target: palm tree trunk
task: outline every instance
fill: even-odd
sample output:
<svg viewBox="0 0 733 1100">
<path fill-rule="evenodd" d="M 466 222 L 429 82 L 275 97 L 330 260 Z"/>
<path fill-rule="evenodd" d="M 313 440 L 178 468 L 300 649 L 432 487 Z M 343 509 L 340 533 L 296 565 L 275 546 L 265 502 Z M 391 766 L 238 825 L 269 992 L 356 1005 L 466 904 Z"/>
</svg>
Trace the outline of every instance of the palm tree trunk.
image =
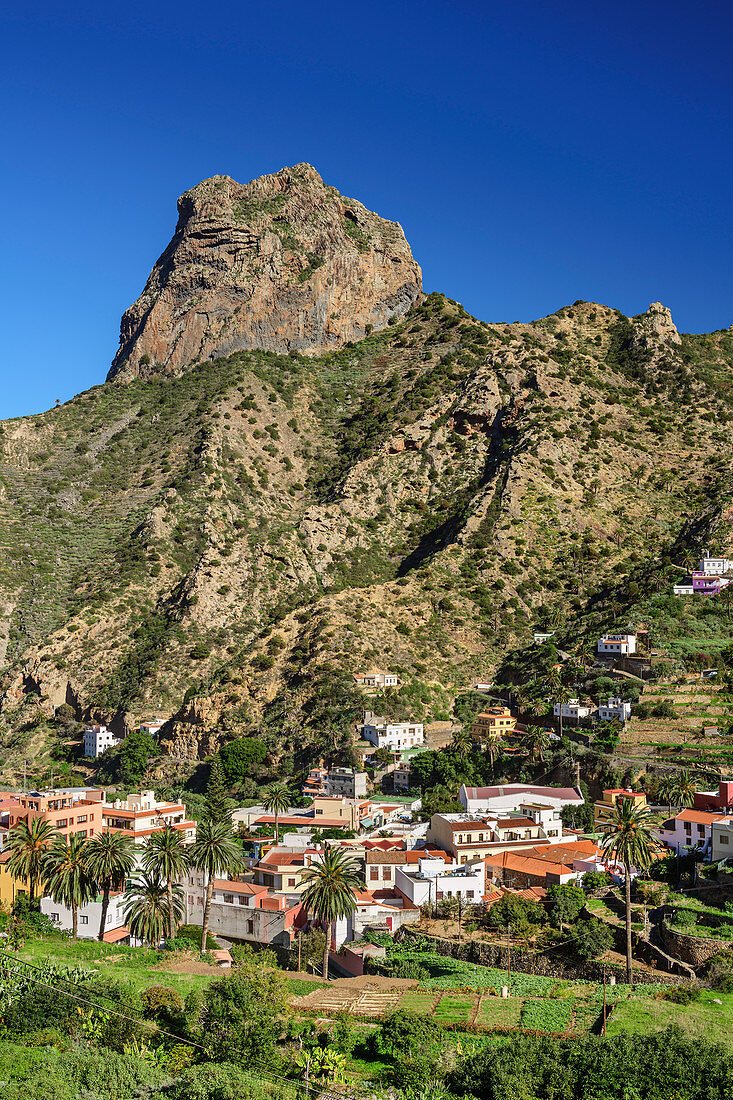
<svg viewBox="0 0 733 1100">
<path fill-rule="evenodd" d="M 110 880 L 105 880 L 103 888 L 103 894 L 98 941 L 102 943 L 105 930 L 108 909 L 111 884 Z"/>
<path fill-rule="evenodd" d="M 77 939 L 78 917 L 77 905 L 73 901 L 71 907 L 72 911 L 72 932 L 73 938 Z"/>
<path fill-rule="evenodd" d="M 201 952 L 204 953 L 207 949 L 207 940 L 210 916 L 214 887 L 214 875 L 210 874 L 207 882 L 205 906 L 203 915 L 202 934 Z"/>
<path fill-rule="evenodd" d="M 631 868 L 628 862 L 624 862 L 625 882 L 625 909 L 626 931 L 626 953 L 627 981 L 629 985 L 633 987 L 632 950 L 631 907 Z"/>
<path fill-rule="evenodd" d="M 169 935 L 171 939 L 175 938 L 176 932 L 176 926 L 173 902 L 173 883 L 171 878 L 169 877 L 167 884 L 167 892 L 169 911 Z"/>
<path fill-rule="evenodd" d="M 279 837 L 278 812 L 276 808 L 275 813 L 275 846 L 277 847 L 279 843 Z"/>
</svg>

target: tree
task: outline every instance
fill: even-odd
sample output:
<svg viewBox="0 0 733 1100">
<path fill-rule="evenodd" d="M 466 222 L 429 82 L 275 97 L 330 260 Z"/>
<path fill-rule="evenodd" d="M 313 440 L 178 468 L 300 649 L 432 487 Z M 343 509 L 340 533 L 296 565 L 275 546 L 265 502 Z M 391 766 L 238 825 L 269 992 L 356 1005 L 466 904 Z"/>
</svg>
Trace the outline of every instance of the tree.
<svg viewBox="0 0 733 1100">
<path fill-rule="evenodd" d="M 90 839 L 86 850 L 88 871 L 102 891 L 103 896 L 98 939 L 101 943 L 104 935 L 111 889 L 121 889 L 128 874 L 133 870 L 136 861 L 137 849 L 132 838 L 122 832 L 112 832 L 107 829 Z"/>
<path fill-rule="evenodd" d="M 451 748 L 463 762 L 472 750 L 472 737 L 470 731 L 464 727 L 455 732 L 452 739 Z"/>
<path fill-rule="evenodd" d="M 357 908 L 355 890 L 363 885 L 357 862 L 341 849 L 331 846 L 303 873 L 301 881 L 306 885 L 300 897 L 308 912 L 313 914 L 322 923 L 327 934 L 323 956 L 323 977 L 328 979 L 329 953 L 331 937 L 329 933 L 330 927 L 337 919 L 349 917 Z"/>
<path fill-rule="evenodd" d="M 144 851 L 142 863 L 145 870 L 156 877 L 161 878 L 166 881 L 169 922 L 168 933 L 171 939 L 175 937 L 176 929 L 174 898 L 174 884 L 185 872 L 188 865 L 188 850 L 183 833 L 173 827 L 170 823 L 166 823 L 163 829 L 153 832 Z"/>
<path fill-rule="evenodd" d="M 691 774 L 687 769 L 683 769 L 673 778 L 673 787 L 675 802 L 682 807 L 691 807 L 694 801 L 694 797 L 697 792 L 696 784 Z"/>
<path fill-rule="evenodd" d="M 58 835 L 57 828 L 41 817 L 19 820 L 9 831 L 5 848 L 11 852 L 8 862 L 8 869 L 14 878 L 27 880 L 29 884 L 29 899 L 32 904 L 43 873 L 43 863 L 46 852 Z"/>
<path fill-rule="evenodd" d="M 202 1018 L 204 1042 L 210 1055 L 217 1060 L 230 1058 L 241 1064 L 243 1051 L 255 1064 L 272 1063 L 277 1057 L 277 1043 L 282 1030 L 281 1018 L 286 1013 L 289 1001 L 289 993 L 285 976 L 277 967 L 277 961 L 273 951 L 255 952 L 248 944 L 236 947 L 237 955 L 237 967 L 229 975 L 211 983 L 205 993 Z"/>
<path fill-rule="evenodd" d="M 163 938 L 166 928 L 183 917 L 183 892 L 181 886 L 177 884 L 173 887 L 172 894 L 173 913 L 169 909 L 168 890 L 164 880 L 155 873 L 145 872 L 131 881 L 125 892 L 126 901 L 124 909 L 124 919 L 133 935 L 153 947 Z"/>
<path fill-rule="evenodd" d="M 42 863 L 42 872 L 46 887 L 55 902 L 67 906 L 72 911 L 72 935 L 76 939 L 78 930 L 78 908 L 93 898 L 96 892 L 96 883 L 89 873 L 86 862 L 86 850 L 88 842 L 80 835 L 71 835 L 68 840 L 62 836 L 57 836 L 51 845 L 45 851 Z"/>
<path fill-rule="evenodd" d="M 638 871 L 648 869 L 658 844 L 653 835 L 649 807 L 637 807 L 631 798 L 619 797 L 611 810 L 605 812 L 598 823 L 604 834 L 601 844 L 607 856 L 624 865 L 627 980 L 633 986 L 632 950 L 631 883 L 632 867 Z"/>
<path fill-rule="evenodd" d="M 234 802 L 228 797 L 224 774 L 220 757 L 218 755 L 213 758 L 204 799 L 204 806 L 201 820 L 213 823 L 230 822 Z"/>
<path fill-rule="evenodd" d="M 149 733 L 141 730 L 134 730 L 128 734 L 124 740 L 120 749 L 119 759 L 120 777 L 123 783 L 129 786 L 139 783 L 150 758 L 159 752 L 156 743 Z"/>
<path fill-rule="evenodd" d="M 260 741 L 253 737 L 243 737 L 234 740 L 224 745 L 219 751 L 219 756 L 224 775 L 227 781 L 232 784 L 240 782 L 249 775 L 253 767 L 263 762 L 267 754 L 266 746 Z"/>
<path fill-rule="evenodd" d="M 287 786 L 283 781 L 278 781 L 266 788 L 262 802 L 263 808 L 268 812 L 274 814 L 275 822 L 275 845 L 279 844 L 279 826 L 278 819 L 280 814 L 287 810 L 290 804 L 290 794 Z"/>
<path fill-rule="evenodd" d="M 576 920 L 586 903 L 586 894 L 577 886 L 569 883 L 551 885 L 547 891 L 547 897 L 550 902 L 550 919 L 562 930 L 564 924 L 573 924 Z"/>
<path fill-rule="evenodd" d="M 541 727 L 536 725 L 529 725 L 522 739 L 524 745 L 529 751 L 532 758 L 539 756 L 540 761 L 544 763 L 544 752 L 550 746 L 551 742 L 549 733 Z"/>
<path fill-rule="evenodd" d="M 206 949 L 207 938 L 215 878 L 223 873 L 232 874 L 242 867 L 242 851 L 231 831 L 231 821 L 214 822 L 209 820 L 199 822 L 196 832 L 196 837 L 190 852 L 190 863 L 206 874 L 206 891 L 202 930 L 201 948 L 202 954 Z"/>
</svg>

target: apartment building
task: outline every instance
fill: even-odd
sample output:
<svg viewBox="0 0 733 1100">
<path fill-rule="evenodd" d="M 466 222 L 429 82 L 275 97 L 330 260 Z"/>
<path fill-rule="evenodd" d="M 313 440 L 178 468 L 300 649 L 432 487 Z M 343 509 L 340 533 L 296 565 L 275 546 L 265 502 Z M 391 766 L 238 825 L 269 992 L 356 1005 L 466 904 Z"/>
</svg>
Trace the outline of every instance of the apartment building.
<svg viewBox="0 0 733 1100">
<path fill-rule="evenodd" d="M 103 752 L 119 743 L 119 738 L 106 725 L 93 725 L 85 727 L 83 736 L 84 750 L 84 755 L 93 759 L 97 759 Z"/>
<path fill-rule="evenodd" d="M 486 870 L 485 865 L 481 860 L 471 867 L 452 862 L 446 863 L 444 859 L 421 855 L 416 864 L 397 868 L 395 879 L 395 889 L 406 896 L 416 906 L 431 906 L 444 899 L 459 899 L 465 904 L 479 903 L 485 892 Z"/>
<path fill-rule="evenodd" d="M 41 818 L 49 822 L 66 838 L 72 835 L 87 837 L 95 836 L 104 826 L 103 816 L 104 794 L 102 790 L 81 788 L 52 791 L 34 791 L 26 793 L 9 795 L 0 805 L 0 814 L 7 815 L 7 829 L 12 829 L 19 821 Z"/>
<path fill-rule="evenodd" d="M 718 824 L 728 820 L 725 814 L 690 808 L 685 808 L 673 818 L 664 821 L 658 830 L 657 834 L 661 842 L 678 854 L 686 854 L 693 850 L 700 850 L 705 858 L 725 858 L 722 856 L 712 857 L 714 828 Z M 726 832 L 718 833 L 718 847 L 725 846 L 725 841 L 721 846 L 720 837 Z"/>
<path fill-rule="evenodd" d="M 184 804 L 156 800 L 153 790 L 144 790 L 123 800 L 118 799 L 111 803 L 102 802 L 102 813 L 104 826 L 112 830 L 120 830 L 126 832 L 138 843 L 145 844 L 152 833 L 158 831 L 166 825 L 170 825 L 185 834 L 186 842 L 190 843 L 195 839 L 196 823 L 187 818 Z"/>
<path fill-rule="evenodd" d="M 598 718 L 602 721 L 618 721 L 624 724 L 631 716 L 632 706 L 630 702 L 626 702 L 620 697 L 609 697 L 606 704 L 599 705 L 598 710 Z"/>
<path fill-rule="evenodd" d="M 609 634 L 601 635 L 596 646 L 599 656 L 628 656 L 636 653 L 637 645 L 637 636 L 634 634 Z"/>
<path fill-rule="evenodd" d="M 539 842 L 556 843 L 562 838 L 562 828 L 559 823 L 555 829 L 556 837 L 548 837 L 542 822 L 528 815 L 520 814 L 493 817 L 487 816 L 477 817 L 467 814 L 433 814 L 427 830 L 427 842 L 446 851 L 458 862 L 462 863 L 506 849 L 528 847 Z"/>
</svg>

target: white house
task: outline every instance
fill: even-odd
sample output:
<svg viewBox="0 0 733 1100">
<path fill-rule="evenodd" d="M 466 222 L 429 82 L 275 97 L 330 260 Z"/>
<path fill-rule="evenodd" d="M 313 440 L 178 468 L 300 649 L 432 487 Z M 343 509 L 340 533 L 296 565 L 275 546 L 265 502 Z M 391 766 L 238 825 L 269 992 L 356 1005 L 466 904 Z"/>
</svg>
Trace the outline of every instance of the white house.
<svg viewBox="0 0 733 1100">
<path fill-rule="evenodd" d="M 417 867 L 412 866 L 396 867 L 395 872 L 395 890 L 405 895 L 416 906 L 433 905 L 444 899 L 460 899 L 465 903 L 471 904 L 480 902 L 485 891 L 486 866 L 481 860 L 470 868 L 455 863 L 447 865 L 442 858 L 419 858 Z"/>
<path fill-rule="evenodd" d="M 85 728 L 84 733 L 84 752 L 85 756 L 96 759 L 105 751 L 109 748 L 118 744 L 119 738 L 109 729 L 104 725 L 93 725 Z"/>
<path fill-rule="evenodd" d="M 606 704 L 599 705 L 598 710 L 598 718 L 603 721 L 608 721 L 615 720 L 625 723 L 631 716 L 631 703 L 623 701 L 621 697 L 609 697 Z"/>
<path fill-rule="evenodd" d="M 554 637 L 555 632 L 553 631 L 548 632 L 538 631 L 533 631 L 533 639 L 535 644 L 542 644 L 547 641 Z"/>
<path fill-rule="evenodd" d="M 155 718 L 144 719 L 140 722 L 139 729 L 142 732 L 148 733 L 151 737 L 156 738 L 161 729 L 164 725 L 166 720 L 164 719 L 155 717 Z"/>
<path fill-rule="evenodd" d="M 400 681 L 398 675 L 378 670 L 374 670 L 369 672 L 358 673 L 353 676 L 357 686 L 379 689 L 384 689 L 398 686 Z"/>
<path fill-rule="evenodd" d="M 709 556 L 709 551 L 705 550 L 700 560 L 700 571 L 704 573 L 721 575 L 733 570 L 733 561 L 725 558 L 713 557 Z"/>
<path fill-rule="evenodd" d="M 673 586 L 673 594 L 679 596 L 686 596 L 694 594 L 694 589 L 692 583 L 687 583 L 677 584 Z"/>
<path fill-rule="evenodd" d="M 424 744 L 424 725 L 413 721 L 388 723 L 384 718 L 376 717 L 367 711 L 362 728 L 362 738 L 379 748 L 386 748 L 396 751 L 400 751 Z"/>
<path fill-rule="evenodd" d="M 590 716 L 592 707 L 580 704 L 579 699 L 568 699 L 566 703 L 554 703 L 553 712 L 556 718 L 562 717 L 564 719 L 578 720 Z"/>
<path fill-rule="evenodd" d="M 130 936 L 129 930 L 125 925 L 124 917 L 125 897 L 124 893 L 117 893 L 110 896 L 104 935 L 104 942 L 118 942 Z M 78 908 L 78 938 L 97 939 L 101 920 L 102 900 L 100 894 L 95 899 Z M 49 918 L 54 927 L 62 931 L 72 931 L 72 916 L 70 907 L 54 901 L 46 895 L 40 902 L 40 912 Z"/>
<path fill-rule="evenodd" d="M 579 790 L 575 788 L 532 786 L 519 784 L 485 787 L 472 787 L 462 784 L 459 791 L 458 798 L 465 811 L 472 814 L 498 812 L 505 813 L 518 812 L 530 802 L 534 805 L 554 807 L 558 811 L 567 806 L 582 806 L 585 800 Z"/>
<path fill-rule="evenodd" d="M 636 648 L 637 638 L 635 634 L 606 634 L 601 636 L 598 642 L 597 648 L 599 655 L 618 656 L 630 655 L 636 653 Z"/>
<path fill-rule="evenodd" d="M 701 849 L 706 858 L 710 860 L 713 843 L 713 830 L 717 823 L 725 821 L 727 815 L 691 808 L 685 808 L 673 818 L 663 822 L 658 831 L 659 839 L 678 854 L 685 854 L 694 849 Z"/>
</svg>

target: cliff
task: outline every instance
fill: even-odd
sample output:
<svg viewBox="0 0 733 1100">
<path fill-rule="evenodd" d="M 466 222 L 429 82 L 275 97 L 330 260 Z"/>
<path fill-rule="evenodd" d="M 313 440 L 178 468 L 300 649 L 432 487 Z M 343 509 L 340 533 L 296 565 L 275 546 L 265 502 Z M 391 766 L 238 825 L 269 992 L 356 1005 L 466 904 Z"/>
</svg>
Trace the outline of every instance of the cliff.
<svg viewBox="0 0 733 1100">
<path fill-rule="evenodd" d="M 172 240 L 156 264 L 139 299 L 123 314 L 119 348 L 108 377 L 122 380 L 180 371 L 193 363 L 247 349 L 264 349 L 279 353 L 327 351 L 363 337 L 367 332 L 384 328 L 391 319 L 401 318 L 421 294 L 421 272 L 398 224 L 381 218 L 326 184 L 311 165 L 300 164 L 242 185 L 223 175 L 203 181 L 178 199 L 178 223 Z"/>
</svg>

